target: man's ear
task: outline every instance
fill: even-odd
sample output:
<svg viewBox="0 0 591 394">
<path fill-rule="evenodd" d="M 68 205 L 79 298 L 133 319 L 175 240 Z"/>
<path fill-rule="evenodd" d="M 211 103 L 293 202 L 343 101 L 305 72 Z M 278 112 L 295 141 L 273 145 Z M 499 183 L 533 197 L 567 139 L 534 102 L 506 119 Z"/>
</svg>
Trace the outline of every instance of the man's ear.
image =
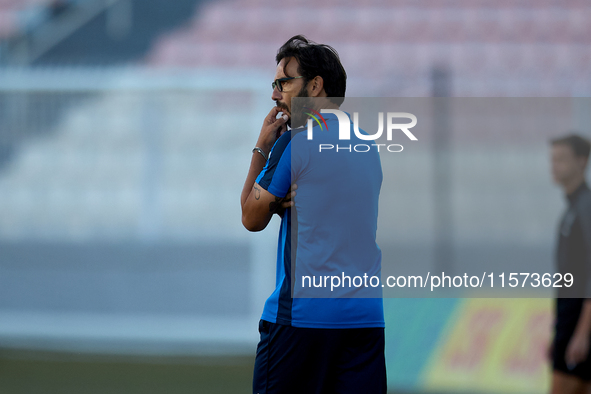
<svg viewBox="0 0 591 394">
<path fill-rule="evenodd" d="M 310 97 L 321 97 L 324 90 L 323 78 L 319 76 L 316 76 L 315 78 L 310 81 L 310 86 L 309 84 L 310 89 L 309 94 Z"/>
</svg>

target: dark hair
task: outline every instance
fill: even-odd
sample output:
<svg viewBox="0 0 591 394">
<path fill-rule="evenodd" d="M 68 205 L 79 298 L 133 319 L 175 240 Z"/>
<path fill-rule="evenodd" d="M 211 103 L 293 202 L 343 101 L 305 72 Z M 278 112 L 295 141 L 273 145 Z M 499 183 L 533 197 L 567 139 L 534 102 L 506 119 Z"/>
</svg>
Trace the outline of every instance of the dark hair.
<svg viewBox="0 0 591 394">
<path fill-rule="evenodd" d="M 570 146 L 577 157 L 584 157 L 588 160 L 591 149 L 591 145 L 588 139 L 584 138 L 579 135 L 575 134 L 571 134 L 566 136 L 554 139 L 551 140 L 551 144 L 554 145 L 560 144 Z"/>
<path fill-rule="evenodd" d="M 324 89 L 328 97 L 338 99 L 331 99 L 334 103 L 340 106 L 344 100 L 346 88 L 346 73 L 340 61 L 338 54 L 335 49 L 328 45 L 318 44 L 301 35 L 296 35 L 288 40 L 278 51 L 276 58 L 277 65 L 283 58 L 295 58 L 298 62 L 298 73 L 304 77 L 304 84 L 318 76 L 322 77 L 324 84 Z"/>
</svg>

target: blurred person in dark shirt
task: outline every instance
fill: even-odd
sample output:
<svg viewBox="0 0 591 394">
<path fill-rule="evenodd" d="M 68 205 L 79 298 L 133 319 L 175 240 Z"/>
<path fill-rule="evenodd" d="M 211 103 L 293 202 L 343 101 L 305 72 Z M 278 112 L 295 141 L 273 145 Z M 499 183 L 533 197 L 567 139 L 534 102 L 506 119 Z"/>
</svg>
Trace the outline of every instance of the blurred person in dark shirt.
<svg viewBox="0 0 591 394">
<path fill-rule="evenodd" d="M 591 359 L 589 350 L 591 327 L 591 302 L 588 281 L 591 258 L 591 192 L 585 180 L 585 173 L 591 146 L 588 140 L 574 134 L 551 140 L 552 168 L 553 180 L 564 190 L 568 204 L 566 211 L 562 217 L 558 230 L 558 244 L 556 257 L 557 269 L 562 275 L 569 273 L 573 275 L 573 286 L 559 288 L 555 304 L 555 318 L 554 336 L 550 349 L 553 370 L 551 390 L 552 394 L 591 393 Z"/>
</svg>

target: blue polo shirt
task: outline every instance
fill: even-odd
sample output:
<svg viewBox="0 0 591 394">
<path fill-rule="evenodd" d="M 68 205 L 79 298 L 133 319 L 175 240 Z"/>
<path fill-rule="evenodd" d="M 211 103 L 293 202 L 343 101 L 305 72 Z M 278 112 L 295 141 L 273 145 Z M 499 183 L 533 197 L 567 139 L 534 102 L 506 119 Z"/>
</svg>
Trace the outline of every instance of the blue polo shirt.
<svg viewBox="0 0 591 394">
<path fill-rule="evenodd" d="M 354 287 L 355 277 L 381 277 L 381 252 L 376 242 L 378 203 L 382 179 L 382 171 L 378 151 L 374 148 L 364 152 L 373 141 L 359 140 L 352 131 L 350 140 L 338 140 L 338 121 L 334 114 L 325 114 L 326 124 L 322 129 L 317 124 L 313 129 L 313 138 L 308 140 L 306 128 L 288 131 L 276 141 L 266 165 L 255 181 L 276 197 L 285 197 L 292 183 L 298 184 L 293 208 L 286 210 L 281 221 L 277 253 L 276 288 L 266 302 L 262 316 L 263 320 L 295 327 L 336 328 L 384 327 L 383 304 L 380 287 Z M 324 279 L 338 276 L 343 285 L 331 290 L 331 280 Z M 320 150 L 320 143 L 333 148 Z M 357 153 L 354 146 L 358 144 L 364 144 Z M 315 288 L 321 281 L 323 285 Z"/>
</svg>

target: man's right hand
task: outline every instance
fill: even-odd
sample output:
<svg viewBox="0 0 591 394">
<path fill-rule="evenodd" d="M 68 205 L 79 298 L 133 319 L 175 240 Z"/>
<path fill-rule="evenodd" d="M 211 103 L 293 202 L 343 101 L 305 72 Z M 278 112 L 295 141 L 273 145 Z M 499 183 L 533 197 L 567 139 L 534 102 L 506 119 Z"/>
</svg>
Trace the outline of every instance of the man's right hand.
<svg viewBox="0 0 591 394">
<path fill-rule="evenodd" d="M 287 129 L 286 121 L 290 118 L 285 114 L 277 119 L 277 115 L 283 110 L 278 107 L 274 107 L 265 118 L 256 146 L 262 149 L 265 153 L 268 156 L 273 146 L 277 140 Z"/>
</svg>

